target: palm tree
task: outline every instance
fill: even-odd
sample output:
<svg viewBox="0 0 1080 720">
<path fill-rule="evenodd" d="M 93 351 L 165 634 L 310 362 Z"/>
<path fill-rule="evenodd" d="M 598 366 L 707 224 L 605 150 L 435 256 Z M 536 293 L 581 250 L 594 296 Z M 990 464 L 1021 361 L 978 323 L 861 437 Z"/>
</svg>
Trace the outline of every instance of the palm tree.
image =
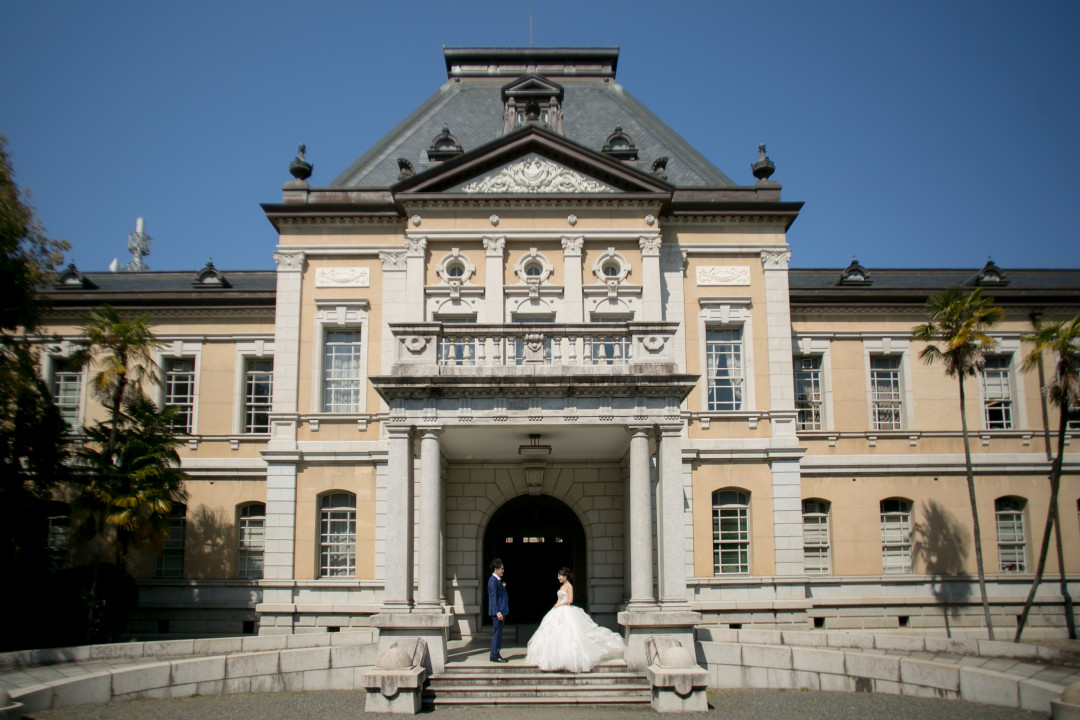
<svg viewBox="0 0 1080 720">
<path fill-rule="evenodd" d="M 968 490 L 973 522 L 974 546 L 980 592 L 989 639 L 993 640 L 994 636 L 985 584 L 985 575 L 968 428 L 967 423 L 964 378 L 976 376 L 985 364 L 985 353 L 996 344 L 987 332 L 1003 320 L 1004 314 L 1001 308 L 993 305 L 993 298 L 983 298 L 979 287 L 969 294 L 959 287 L 946 290 L 930 297 L 926 305 L 929 321 L 912 329 L 914 338 L 927 343 L 918 357 L 928 364 L 942 361 L 946 375 L 958 379 L 959 396 Z"/>
<path fill-rule="evenodd" d="M 1051 491 L 1047 519 L 1042 539 L 1036 573 L 1022 612 L 1014 640 L 1019 642 L 1045 568 L 1051 531 L 1058 520 L 1058 500 L 1068 422 L 1069 409 L 1080 404 L 1080 314 L 1071 320 L 1037 325 L 1035 331 L 1023 337 L 1025 341 L 1033 343 L 1034 347 L 1025 358 L 1022 367 L 1025 372 L 1038 368 L 1044 355 L 1055 355 L 1057 359 L 1053 375 L 1043 389 L 1043 393 L 1059 410 L 1057 453 L 1051 467 L 1050 481 Z"/>
</svg>

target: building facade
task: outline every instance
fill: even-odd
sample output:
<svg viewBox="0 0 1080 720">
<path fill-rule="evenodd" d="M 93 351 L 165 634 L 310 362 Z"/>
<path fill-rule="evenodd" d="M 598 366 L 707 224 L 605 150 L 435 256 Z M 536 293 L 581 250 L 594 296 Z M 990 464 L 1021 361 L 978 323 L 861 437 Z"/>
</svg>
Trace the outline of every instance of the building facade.
<svg viewBox="0 0 1080 720">
<path fill-rule="evenodd" d="M 572 566 L 580 603 L 603 624 L 624 626 L 630 638 L 662 628 L 679 635 L 700 624 L 733 627 L 934 629 L 981 625 L 955 379 L 921 362 L 911 327 L 925 321 L 926 298 L 949 287 L 984 288 L 1006 311 L 985 369 L 967 384 L 983 545 L 994 623 L 1011 628 L 1030 583 L 1049 497 L 1048 427 L 1056 427 L 1056 408 L 1044 408 L 1037 374 L 1019 372 L 1033 318 L 1064 319 L 1080 313 L 1080 270 L 940 270 L 792 269 L 786 234 L 802 205 L 783 199 L 762 146 L 744 186 L 726 176 L 615 82 L 618 49 L 445 49 L 448 82 L 332 182 L 315 184 L 301 148 L 279 202 L 262 206 L 279 235 L 274 272 L 86 273 L 69 267 L 49 293 L 53 308 L 44 369 L 66 414 L 76 426 L 99 411 L 86 391 L 86 371 L 66 362 L 86 309 L 102 302 L 151 315 L 162 346 L 160 402 L 178 406 L 190 500 L 175 511 L 174 532 L 159 555 L 145 560 L 135 636 L 319 632 L 362 626 L 438 640 L 484 632 L 486 567 L 495 555 L 505 559 L 513 622 L 535 624 L 553 601 L 557 568 Z M 1076 455 L 1067 455 L 1060 510 L 1064 568 L 1074 589 L 1080 576 L 1080 489 Z M 1049 634 L 1065 631 L 1056 582 L 1046 584 L 1032 627 Z"/>
</svg>

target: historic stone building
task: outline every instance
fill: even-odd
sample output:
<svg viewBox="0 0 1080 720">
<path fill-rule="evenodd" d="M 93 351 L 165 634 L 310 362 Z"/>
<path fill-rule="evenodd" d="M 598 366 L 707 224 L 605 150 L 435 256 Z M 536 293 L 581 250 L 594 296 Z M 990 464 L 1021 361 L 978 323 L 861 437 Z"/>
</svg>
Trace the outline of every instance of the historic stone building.
<svg viewBox="0 0 1080 720">
<path fill-rule="evenodd" d="M 447 83 L 333 181 L 315 183 L 301 150 L 279 202 L 262 206 L 279 235 L 275 272 L 65 272 L 54 287 L 50 329 L 68 341 L 49 345 L 45 371 L 75 424 L 96 411 L 82 371 L 64 362 L 86 308 L 102 302 L 151 314 L 163 344 L 161 401 L 181 407 L 190 501 L 176 512 L 173 537 L 143 572 L 137 636 L 317 632 L 375 625 L 387 636 L 422 635 L 432 640 L 482 632 L 487 617 L 482 590 L 492 556 L 506 560 L 513 623 L 534 624 L 553 601 L 556 569 L 569 564 L 578 576 L 578 601 L 602 623 L 625 626 L 632 645 L 644 633 L 688 634 L 694 626 L 929 629 L 981 624 L 955 381 L 921 362 L 910 329 L 924 320 L 927 295 L 951 286 L 984 287 L 1006 310 L 995 353 L 968 388 L 984 552 L 995 619 L 1010 628 L 1031 577 L 1048 500 L 1048 457 L 1038 376 L 1019 372 L 1033 313 L 1050 320 L 1080 313 L 1080 271 L 942 270 L 790 269 L 786 235 L 802 204 L 784 200 L 763 148 L 732 181 L 615 82 L 618 49 L 446 49 Z M 1074 581 L 1080 572 L 1079 482 L 1066 476 L 1061 505 L 1065 569 Z M 1032 620 L 1044 632 L 1065 625 L 1054 606 Z"/>
</svg>

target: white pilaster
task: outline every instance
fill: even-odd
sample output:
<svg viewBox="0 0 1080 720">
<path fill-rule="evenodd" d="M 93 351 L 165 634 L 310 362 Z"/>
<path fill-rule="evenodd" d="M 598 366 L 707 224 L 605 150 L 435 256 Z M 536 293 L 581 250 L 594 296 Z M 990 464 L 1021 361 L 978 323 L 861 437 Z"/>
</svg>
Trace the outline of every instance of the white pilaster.
<svg viewBox="0 0 1080 720">
<path fill-rule="evenodd" d="M 804 571 L 801 484 L 800 463 L 798 459 L 772 459 L 771 464 L 772 480 L 775 575 L 780 576 L 802 575 Z"/>
<path fill-rule="evenodd" d="M 663 320 L 662 286 L 661 281 L 660 259 L 661 239 L 659 235 L 639 237 L 642 260 L 642 276 L 641 283 L 642 287 L 643 321 L 648 322 L 658 322 Z"/>
<path fill-rule="evenodd" d="M 396 341 L 390 329 L 390 323 L 408 322 L 406 307 L 406 254 L 402 251 L 397 252 L 380 252 L 382 275 L 382 299 L 381 310 L 383 318 L 381 325 L 381 373 L 386 375 L 391 374 L 393 365 L 396 359 Z M 383 399 L 382 404 L 385 408 L 386 404 Z"/>
<path fill-rule="evenodd" d="M 480 322 L 498 324 L 504 322 L 504 275 L 505 237 L 488 236 L 483 238 L 483 242 L 485 250 L 485 297 Z"/>
<path fill-rule="evenodd" d="M 419 514 L 419 571 L 416 610 L 422 612 L 441 612 L 440 599 L 440 586 L 442 549 L 440 540 L 442 525 L 443 489 L 441 479 L 440 437 L 442 429 L 435 427 L 424 427 L 419 429 L 421 470 Z"/>
<path fill-rule="evenodd" d="M 296 500 L 296 464 L 292 462 L 270 462 L 267 466 L 265 523 L 264 576 L 268 580 L 292 579 L 294 571 L 294 547 Z"/>
<path fill-rule="evenodd" d="M 561 242 L 563 250 L 564 262 L 563 272 L 564 296 L 563 310 L 565 323 L 580 323 L 584 321 L 582 249 L 584 237 L 580 236 L 563 236 Z"/>
<path fill-rule="evenodd" d="M 684 530 L 686 509 L 683 488 L 682 453 L 682 423 L 660 425 L 659 479 L 660 485 L 657 529 L 658 539 L 659 585 L 659 598 L 661 606 L 666 609 L 689 608 L 686 579 Z"/>
<path fill-rule="evenodd" d="M 796 418 L 794 401 L 793 368 L 788 273 L 788 265 L 791 253 L 785 250 L 764 250 L 761 255 L 764 272 L 765 304 L 770 388 L 770 404 L 772 435 L 774 439 L 783 439 L 789 444 L 794 444 L 796 432 Z"/>
<path fill-rule="evenodd" d="M 406 275 L 405 290 L 406 296 L 404 305 L 407 322 L 422 322 L 426 319 L 424 315 L 425 298 L 424 294 L 425 278 L 426 247 L 427 242 L 425 237 L 406 237 Z"/>
<path fill-rule="evenodd" d="M 386 570 L 384 590 L 383 612 L 409 612 L 412 598 L 412 568 L 413 548 L 412 517 L 413 495 L 411 427 L 402 425 L 390 425 L 387 429 L 389 440 L 386 508 L 388 520 L 386 526 Z"/>
</svg>

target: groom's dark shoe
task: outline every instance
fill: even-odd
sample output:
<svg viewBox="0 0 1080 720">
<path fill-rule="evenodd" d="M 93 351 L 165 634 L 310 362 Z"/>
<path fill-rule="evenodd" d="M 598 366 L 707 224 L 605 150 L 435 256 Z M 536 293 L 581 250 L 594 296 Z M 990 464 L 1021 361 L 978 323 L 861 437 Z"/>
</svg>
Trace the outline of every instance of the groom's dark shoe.
<svg viewBox="0 0 1080 720">
<path fill-rule="evenodd" d="M 507 663 L 508 661 L 507 659 L 500 657 L 496 657 L 498 658 L 490 658 L 491 663 L 492 662 L 503 663 Z"/>
</svg>

